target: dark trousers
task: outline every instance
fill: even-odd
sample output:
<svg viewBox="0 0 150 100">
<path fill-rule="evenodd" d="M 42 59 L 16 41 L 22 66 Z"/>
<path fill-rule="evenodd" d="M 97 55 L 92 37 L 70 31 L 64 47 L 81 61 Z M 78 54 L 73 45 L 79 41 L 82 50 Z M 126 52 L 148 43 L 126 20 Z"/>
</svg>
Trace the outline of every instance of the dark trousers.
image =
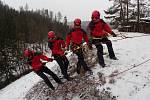
<svg viewBox="0 0 150 100">
<path fill-rule="evenodd" d="M 68 79 L 69 77 L 68 73 L 67 72 L 68 67 L 69 63 L 69 62 L 66 56 L 64 56 L 54 55 L 54 58 L 57 62 L 60 67 L 61 71 L 62 75 L 63 73 L 64 78 Z"/>
<path fill-rule="evenodd" d="M 91 71 L 90 68 L 89 68 L 84 60 L 84 55 L 82 49 L 77 50 L 75 53 L 78 57 L 77 68 L 77 73 L 80 74 L 80 71 L 82 65 L 84 69 L 86 71 Z"/>
<path fill-rule="evenodd" d="M 54 88 L 54 87 L 48 78 L 44 73 L 46 73 L 52 76 L 52 77 L 57 83 L 61 83 L 61 80 L 57 77 L 58 76 L 51 71 L 51 70 L 44 66 L 43 66 L 41 70 L 34 72 L 39 76 L 40 76 L 50 88 Z"/>
<path fill-rule="evenodd" d="M 94 44 L 95 45 L 97 49 L 97 53 L 100 65 L 105 65 L 103 55 L 103 47 L 101 43 L 102 43 L 106 44 L 108 49 L 109 55 L 110 59 L 111 58 L 115 57 L 114 50 L 113 50 L 111 41 L 106 37 L 105 37 L 101 39 L 94 39 L 92 40 L 92 44 Z"/>
</svg>

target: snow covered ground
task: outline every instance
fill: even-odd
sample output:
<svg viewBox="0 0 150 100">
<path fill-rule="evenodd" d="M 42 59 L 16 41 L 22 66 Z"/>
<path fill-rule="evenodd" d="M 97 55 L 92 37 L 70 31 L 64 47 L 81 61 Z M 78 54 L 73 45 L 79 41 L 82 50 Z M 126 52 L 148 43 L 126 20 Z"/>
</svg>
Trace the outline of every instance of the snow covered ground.
<svg viewBox="0 0 150 100">
<path fill-rule="evenodd" d="M 94 75 L 97 75 L 97 71 L 98 72 L 104 73 L 104 76 L 108 76 L 114 72 L 115 72 L 119 75 L 112 77 L 106 77 L 106 82 L 107 83 L 102 86 L 97 88 L 101 89 L 108 88 L 109 86 L 111 93 L 115 96 L 117 96 L 117 100 L 149 100 L 146 98 L 150 98 L 150 59 L 150 44 L 149 46 L 150 40 L 150 35 L 145 37 L 143 33 L 126 33 L 125 31 L 124 35 L 129 37 L 133 37 L 135 38 L 130 38 L 122 39 L 122 37 L 113 37 L 111 38 L 113 45 L 114 50 L 116 55 L 119 60 L 113 60 L 109 59 L 108 55 L 104 55 L 104 57 L 106 64 L 110 67 L 102 68 L 101 68 L 98 63 L 92 70 L 94 73 Z M 5 88 L 1 90 L 0 91 L 0 100 L 24 100 L 26 95 L 32 87 L 42 80 L 34 73 L 32 72 L 27 75 L 26 75 L 9 85 Z M 56 62 L 55 61 L 53 62 L 47 63 L 47 66 L 51 69 L 57 73 L 58 66 Z M 146 61 L 147 59 L 148 61 L 142 64 L 142 62 Z M 113 83 L 110 83 L 110 80 L 113 80 Z M 118 36 L 122 36 L 119 33 Z M 139 63 L 140 65 L 136 67 Z M 134 68 L 131 67 L 135 66 L 134 67 Z"/>
</svg>

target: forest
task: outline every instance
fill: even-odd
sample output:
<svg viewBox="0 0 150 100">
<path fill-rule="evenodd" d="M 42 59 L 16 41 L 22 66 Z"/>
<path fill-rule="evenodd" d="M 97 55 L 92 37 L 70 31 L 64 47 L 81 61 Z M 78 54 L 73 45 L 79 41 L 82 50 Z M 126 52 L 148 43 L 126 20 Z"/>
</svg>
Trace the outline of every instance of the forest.
<svg viewBox="0 0 150 100">
<path fill-rule="evenodd" d="M 58 35 L 64 38 L 69 29 L 69 26 L 67 26 L 67 19 L 65 15 L 64 20 L 65 21 L 61 22 L 63 16 L 62 16 L 61 12 L 56 13 L 56 14 L 52 11 L 48 11 L 47 9 L 37 10 L 36 11 L 30 10 L 27 4 L 23 7 L 20 7 L 19 11 L 12 8 L 0 1 L 0 51 L 0 88 L 2 88 L 14 81 L 23 75 L 24 75 L 30 72 L 31 70 L 30 66 L 26 65 L 23 56 L 22 52 L 24 49 L 29 47 L 33 49 L 38 49 L 42 51 L 46 50 L 47 46 L 47 35 L 48 31 L 55 31 L 56 35 Z"/>
</svg>

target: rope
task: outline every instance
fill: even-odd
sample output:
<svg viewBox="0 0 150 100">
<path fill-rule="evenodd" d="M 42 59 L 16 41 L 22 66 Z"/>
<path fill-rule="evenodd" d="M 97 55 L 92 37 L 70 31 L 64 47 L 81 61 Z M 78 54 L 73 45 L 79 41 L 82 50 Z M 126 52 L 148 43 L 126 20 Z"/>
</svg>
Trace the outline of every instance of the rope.
<svg viewBox="0 0 150 100">
<path fill-rule="evenodd" d="M 149 61 L 150 61 L 150 58 L 136 65 L 132 65 L 132 67 L 125 70 L 112 76 L 105 76 L 101 78 L 111 78 L 117 76 L 126 72 L 134 68 L 138 67 L 143 64 Z M 97 80 L 91 79 L 93 80 L 89 79 L 91 80 L 87 80 L 89 84 L 93 84 L 91 83 L 98 84 L 103 83 L 102 80 Z M 20 99 L 25 97 L 19 97 L 17 98 L 6 98 L 9 99 Z M 43 91 L 42 89 L 41 92 L 35 97 L 38 98 L 39 96 Z M 85 75 L 85 77 L 86 77 L 86 76 Z M 82 78 L 83 78 L 83 77 L 82 76 Z"/>
<path fill-rule="evenodd" d="M 103 78 L 110 78 L 111 77 L 112 78 L 112 77 L 115 77 L 128 71 L 134 68 L 139 67 L 141 65 L 147 62 L 150 61 L 150 59 L 148 59 L 136 65 L 132 65 L 132 67 L 125 70 L 116 74 L 111 76 L 104 76 Z M 127 38 L 143 37 L 143 36 L 150 36 L 150 35 L 140 35 L 140 36 L 127 37 L 127 36 L 123 35 L 120 32 L 122 39 L 116 39 L 116 40 L 112 40 L 112 41 L 123 40 L 123 39 L 127 39 Z M 16 100 L 16 99 L 21 99 L 26 97 L 7 98 L 7 99 L 13 99 Z M 94 81 L 94 83 L 100 83 L 101 81 L 97 81 L 92 79 L 92 78 L 91 83 L 93 83 L 93 81 Z M 36 98 L 38 98 L 40 94 L 44 91 L 42 89 L 41 92 L 37 96 Z M 83 48 L 83 46 L 82 47 L 78 47 L 77 49 Z M 1 97 L 1 98 L 6 98 L 6 97 Z M 99 43 L 95 44 L 98 45 Z M 106 42 L 103 42 L 106 43 Z M 109 42 L 109 41 L 108 41 Z M 101 43 L 101 42 L 100 42 Z M 85 76 L 86 77 L 86 76 Z M 89 80 L 90 81 L 90 80 Z"/>
<path fill-rule="evenodd" d="M 146 36 L 150 36 L 150 35 L 145 35 L 135 36 L 129 37 L 124 35 L 120 36 L 123 37 L 121 39 L 111 40 L 114 41 L 121 40 L 129 38 L 141 37 Z"/>
<path fill-rule="evenodd" d="M 136 65 L 132 65 L 133 67 L 127 69 L 117 74 L 113 75 L 109 76 L 111 75 L 107 76 L 101 77 L 104 79 L 108 78 L 112 78 L 124 73 L 136 67 L 138 67 L 143 64 L 149 61 L 150 61 L 150 59 L 148 59 Z M 101 84 L 106 81 L 104 80 L 105 81 L 101 80 L 97 79 L 98 80 L 93 79 L 88 81 L 90 82 L 88 83 L 100 84 L 101 82 Z"/>
<path fill-rule="evenodd" d="M 121 39 L 118 39 L 112 40 L 110 41 L 115 41 L 122 40 L 129 38 L 141 37 L 146 36 L 150 36 L 149 34 L 147 35 L 148 34 L 144 35 L 136 36 L 131 37 L 123 35 L 120 33 L 121 37 L 120 35 Z M 107 42 L 101 42 L 94 44 L 97 45 L 98 45 L 102 43 L 107 44 L 105 43 L 111 42 L 109 41 L 105 41 Z M 119 37 L 118 35 L 117 37 Z M 99 39 L 101 39 L 100 37 Z M 97 39 L 98 39 L 98 38 L 97 37 Z"/>
<path fill-rule="evenodd" d="M 111 75 L 107 76 L 101 77 L 104 78 L 112 78 L 124 73 L 134 68 L 138 67 L 143 64 L 149 61 L 150 61 L 150 58 L 136 65 L 132 65 L 133 67 L 127 69 L 121 72 L 110 76 Z M 100 83 L 102 81 L 97 80 L 91 80 L 92 84 L 93 82 L 94 81 L 94 83 Z"/>
<path fill-rule="evenodd" d="M 117 76 L 120 74 L 122 74 L 136 67 L 138 67 L 143 64 L 149 61 L 150 61 L 150 58 L 136 65 L 132 65 L 133 67 L 127 69 L 119 73 L 112 76 L 112 77 Z M 111 76 L 107 76 L 105 77 L 109 77 Z"/>
</svg>

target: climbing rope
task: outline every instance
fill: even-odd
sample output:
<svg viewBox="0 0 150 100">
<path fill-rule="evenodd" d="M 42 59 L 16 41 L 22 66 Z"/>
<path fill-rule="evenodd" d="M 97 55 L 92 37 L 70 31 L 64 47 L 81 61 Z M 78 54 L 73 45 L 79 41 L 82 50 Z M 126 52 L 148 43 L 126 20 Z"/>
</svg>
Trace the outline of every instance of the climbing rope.
<svg viewBox="0 0 150 100">
<path fill-rule="evenodd" d="M 149 61 L 150 61 L 150 58 L 136 65 L 132 65 L 132 67 L 125 70 L 114 75 L 111 77 L 114 77 L 124 73 L 136 67 L 138 67 L 143 64 Z M 111 76 L 107 76 L 105 77 L 109 77 Z"/>
<path fill-rule="evenodd" d="M 102 77 L 105 78 L 113 78 L 128 71 L 134 68 L 138 67 L 143 64 L 144 64 L 149 61 L 150 61 L 150 58 L 136 65 L 133 65 L 129 68 L 118 73 L 111 75 Z M 97 80 L 90 80 L 95 82 L 93 83 L 100 83 L 102 81 L 100 80 L 101 81 Z"/>
</svg>

